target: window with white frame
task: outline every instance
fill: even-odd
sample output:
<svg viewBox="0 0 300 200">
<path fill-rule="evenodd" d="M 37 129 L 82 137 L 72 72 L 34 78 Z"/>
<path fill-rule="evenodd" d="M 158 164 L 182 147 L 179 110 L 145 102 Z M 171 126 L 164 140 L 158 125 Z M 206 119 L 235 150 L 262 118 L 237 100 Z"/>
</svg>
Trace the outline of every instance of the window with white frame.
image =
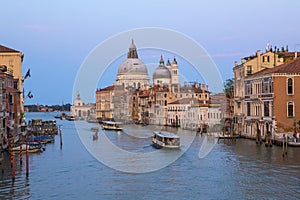
<svg viewBox="0 0 300 200">
<path fill-rule="evenodd" d="M 291 95 L 292 93 L 293 95 L 293 79 L 292 78 L 288 78 L 287 81 L 287 94 Z"/>
<path fill-rule="evenodd" d="M 287 103 L 287 117 L 294 117 L 294 102 L 291 101 Z"/>
</svg>

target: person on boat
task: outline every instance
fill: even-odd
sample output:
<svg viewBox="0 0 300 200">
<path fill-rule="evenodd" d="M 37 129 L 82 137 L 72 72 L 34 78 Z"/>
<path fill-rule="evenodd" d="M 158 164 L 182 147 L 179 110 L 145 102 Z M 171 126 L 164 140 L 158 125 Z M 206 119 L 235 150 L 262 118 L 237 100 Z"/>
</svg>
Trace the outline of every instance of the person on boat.
<svg viewBox="0 0 300 200">
<path fill-rule="evenodd" d="M 294 138 L 294 142 L 299 142 L 299 133 L 298 132 L 294 132 L 293 136 Z"/>
</svg>

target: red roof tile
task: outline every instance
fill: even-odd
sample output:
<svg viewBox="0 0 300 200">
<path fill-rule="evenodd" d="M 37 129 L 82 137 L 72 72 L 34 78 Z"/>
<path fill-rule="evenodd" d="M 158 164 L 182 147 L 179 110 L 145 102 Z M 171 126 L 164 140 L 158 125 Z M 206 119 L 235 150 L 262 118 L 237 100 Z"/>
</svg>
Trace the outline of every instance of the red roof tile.
<svg viewBox="0 0 300 200">
<path fill-rule="evenodd" d="M 249 78 L 253 77 L 257 77 L 259 76 L 271 74 L 278 73 L 287 73 L 289 74 L 300 73 L 300 58 L 298 58 L 290 62 L 286 63 L 283 64 L 276 67 L 272 68 L 265 69 L 256 73 L 255 73 L 252 75 L 248 76 Z"/>
<path fill-rule="evenodd" d="M 20 52 L 18 51 L 13 49 L 0 45 L 0 52 Z"/>
</svg>

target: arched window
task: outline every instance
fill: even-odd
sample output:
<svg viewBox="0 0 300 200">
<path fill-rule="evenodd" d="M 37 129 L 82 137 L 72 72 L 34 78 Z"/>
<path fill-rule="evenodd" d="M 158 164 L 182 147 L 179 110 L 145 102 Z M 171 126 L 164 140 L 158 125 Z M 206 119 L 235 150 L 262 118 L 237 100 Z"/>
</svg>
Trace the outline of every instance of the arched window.
<svg viewBox="0 0 300 200">
<path fill-rule="evenodd" d="M 142 87 L 141 86 L 140 82 L 138 82 L 138 88 Z"/>
<path fill-rule="evenodd" d="M 287 88 L 288 94 L 293 94 L 293 79 L 292 78 L 288 78 L 287 83 Z"/>
<path fill-rule="evenodd" d="M 288 102 L 287 109 L 287 113 L 288 117 L 294 117 L 294 103 L 292 102 Z"/>
</svg>

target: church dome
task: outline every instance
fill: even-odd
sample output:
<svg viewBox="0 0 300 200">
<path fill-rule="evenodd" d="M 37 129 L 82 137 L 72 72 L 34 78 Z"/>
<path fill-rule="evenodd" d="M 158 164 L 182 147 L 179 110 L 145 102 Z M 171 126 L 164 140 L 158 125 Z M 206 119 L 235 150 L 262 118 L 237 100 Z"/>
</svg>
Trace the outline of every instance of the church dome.
<svg viewBox="0 0 300 200">
<path fill-rule="evenodd" d="M 123 61 L 119 67 L 118 72 L 119 75 L 123 74 L 140 75 L 148 75 L 148 71 L 146 66 L 140 59 L 136 58 L 127 58 L 127 59 Z"/>
<path fill-rule="evenodd" d="M 158 67 L 157 67 L 153 73 L 153 80 L 158 79 L 171 79 L 171 74 L 168 68 L 164 66 L 164 62 L 162 58 L 162 56 L 160 62 L 160 63 Z"/>
<path fill-rule="evenodd" d="M 127 59 L 123 61 L 119 67 L 118 71 L 118 75 L 125 75 L 123 74 L 132 75 L 148 75 L 148 71 L 146 65 L 139 59 L 138 58 L 137 50 L 133 40 L 129 48 L 128 54 L 127 55 Z"/>
</svg>

